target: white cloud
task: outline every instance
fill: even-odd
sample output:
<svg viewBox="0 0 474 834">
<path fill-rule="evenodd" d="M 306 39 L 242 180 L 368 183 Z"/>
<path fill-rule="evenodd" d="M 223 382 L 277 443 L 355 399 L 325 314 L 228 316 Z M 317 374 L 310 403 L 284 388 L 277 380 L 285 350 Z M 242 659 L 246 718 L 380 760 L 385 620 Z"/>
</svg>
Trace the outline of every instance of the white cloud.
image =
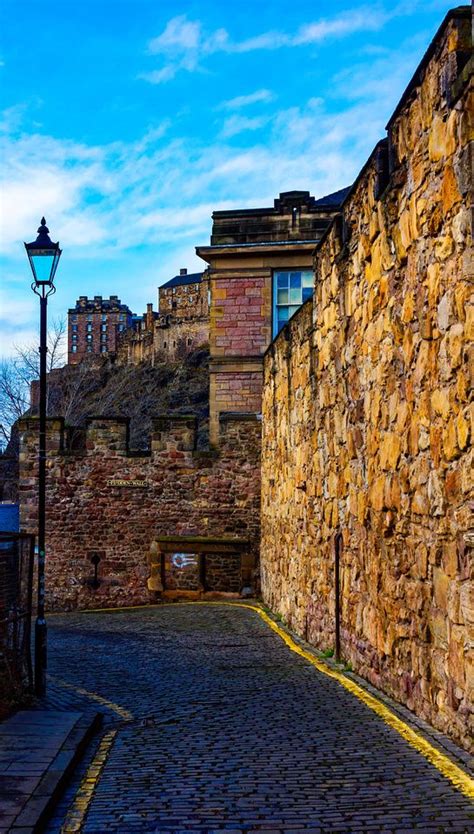
<svg viewBox="0 0 474 834">
<path fill-rule="evenodd" d="M 190 49 L 195 49 L 199 46 L 201 38 L 201 26 L 200 22 L 196 22 L 188 21 L 185 15 L 181 15 L 170 20 L 167 24 L 162 34 L 150 41 L 148 48 L 151 54 L 164 53 L 172 53 L 178 48 L 189 50 Z"/>
<path fill-rule="evenodd" d="M 204 32 L 201 21 L 191 21 L 183 14 L 169 20 L 163 32 L 148 43 L 148 53 L 154 55 L 163 55 L 168 61 L 162 68 L 142 73 L 139 77 L 153 84 L 159 84 L 173 79 L 180 70 L 194 71 L 199 70 L 202 58 L 219 52 L 233 54 L 245 53 L 258 50 L 274 50 L 286 47 L 291 48 L 320 43 L 326 40 L 343 37 L 362 31 L 377 31 L 398 11 L 394 7 L 390 13 L 383 12 L 379 7 L 368 7 L 346 11 L 327 19 L 322 19 L 302 25 L 294 34 L 275 30 L 264 32 L 240 41 L 233 41 L 227 31 L 222 28 L 209 33 Z"/>
<path fill-rule="evenodd" d="M 250 94 L 238 96 L 222 102 L 216 109 L 231 110 L 240 109 L 256 103 L 264 102 L 265 103 L 273 101 L 276 98 L 273 92 L 267 89 L 260 89 Z"/>
<path fill-rule="evenodd" d="M 251 118 L 238 115 L 234 115 L 225 120 L 225 121 L 220 135 L 224 138 L 229 138 L 238 134 L 244 131 L 255 130 L 259 129 L 269 122 L 269 117 L 257 117 Z"/>
</svg>

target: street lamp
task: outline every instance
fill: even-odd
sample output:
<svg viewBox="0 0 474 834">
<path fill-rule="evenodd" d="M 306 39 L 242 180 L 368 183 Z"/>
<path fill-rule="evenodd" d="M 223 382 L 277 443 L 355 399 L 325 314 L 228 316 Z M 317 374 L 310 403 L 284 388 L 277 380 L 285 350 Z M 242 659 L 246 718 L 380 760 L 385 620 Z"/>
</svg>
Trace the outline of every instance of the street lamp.
<svg viewBox="0 0 474 834">
<path fill-rule="evenodd" d="M 46 683 L 47 647 L 46 639 L 47 631 L 45 616 L 45 498 L 46 476 L 46 366 L 47 344 L 47 298 L 55 292 L 54 278 L 62 251 L 59 247 L 59 243 L 52 243 L 44 216 L 39 227 L 36 241 L 24 244 L 33 274 L 32 290 L 40 297 L 40 348 L 39 426 L 38 521 L 38 593 L 37 616 L 35 624 L 35 692 L 39 697 L 45 693 Z"/>
</svg>

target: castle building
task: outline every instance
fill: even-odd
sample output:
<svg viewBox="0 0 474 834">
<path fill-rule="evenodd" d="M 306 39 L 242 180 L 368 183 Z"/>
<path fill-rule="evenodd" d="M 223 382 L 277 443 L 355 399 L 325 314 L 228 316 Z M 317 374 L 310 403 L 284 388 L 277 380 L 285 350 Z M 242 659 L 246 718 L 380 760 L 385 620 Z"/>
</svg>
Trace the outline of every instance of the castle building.
<svg viewBox="0 0 474 834">
<path fill-rule="evenodd" d="M 215 444 L 218 438 L 220 412 L 260 412 L 262 389 L 262 361 L 265 350 L 282 327 L 313 292 L 313 252 L 350 189 L 346 188 L 316 200 L 308 191 L 293 191 L 281 193 L 270 208 L 214 211 L 211 245 L 197 247 L 196 252 L 209 265 L 207 271 L 210 293 L 210 441 Z"/>
<path fill-rule="evenodd" d="M 159 287 L 159 310 L 160 316 L 171 316 L 177 320 L 186 320 L 208 316 L 208 309 L 207 286 L 202 280 L 203 276 L 202 272 L 189 274 L 186 268 L 182 268 L 178 274 Z"/>
<path fill-rule="evenodd" d="M 110 296 L 109 300 L 96 295 L 92 300 L 85 296 L 81 296 L 74 307 L 68 310 L 68 364 L 77 364 L 86 357 L 115 354 L 118 335 L 132 326 L 133 317 L 128 305 L 122 304 L 118 296 Z"/>
</svg>

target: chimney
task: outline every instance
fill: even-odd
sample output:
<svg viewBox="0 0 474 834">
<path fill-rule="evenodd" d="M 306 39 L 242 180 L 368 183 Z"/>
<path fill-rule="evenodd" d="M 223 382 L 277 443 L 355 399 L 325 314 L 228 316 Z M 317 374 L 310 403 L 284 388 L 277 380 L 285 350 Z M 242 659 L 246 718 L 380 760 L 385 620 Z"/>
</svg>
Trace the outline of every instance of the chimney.
<svg viewBox="0 0 474 834">
<path fill-rule="evenodd" d="M 147 303 L 146 322 L 146 326 L 147 330 L 152 330 L 153 328 L 154 317 L 153 310 L 153 304 L 151 303 Z"/>
<path fill-rule="evenodd" d="M 187 274 L 187 268 L 181 268 L 180 271 L 180 276 L 188 275 Z"/>
</svg>

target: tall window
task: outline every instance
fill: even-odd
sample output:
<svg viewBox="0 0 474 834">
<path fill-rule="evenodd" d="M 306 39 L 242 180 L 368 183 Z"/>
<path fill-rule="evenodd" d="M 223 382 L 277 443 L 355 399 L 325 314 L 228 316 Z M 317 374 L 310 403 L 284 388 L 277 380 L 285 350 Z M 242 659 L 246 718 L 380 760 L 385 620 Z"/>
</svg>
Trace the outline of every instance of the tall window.
<svg viewBox="0 0 474 834">
<path fill-rule="evenodd" d="M 275 271 L 273 279 L 273 336 L 274 338 L 289 319 L 304 302 L 312 296 L 313 290 L 313 272 L 309 270 L 300 271 L 286 270 L 284 271 Z"/>
</svg>

